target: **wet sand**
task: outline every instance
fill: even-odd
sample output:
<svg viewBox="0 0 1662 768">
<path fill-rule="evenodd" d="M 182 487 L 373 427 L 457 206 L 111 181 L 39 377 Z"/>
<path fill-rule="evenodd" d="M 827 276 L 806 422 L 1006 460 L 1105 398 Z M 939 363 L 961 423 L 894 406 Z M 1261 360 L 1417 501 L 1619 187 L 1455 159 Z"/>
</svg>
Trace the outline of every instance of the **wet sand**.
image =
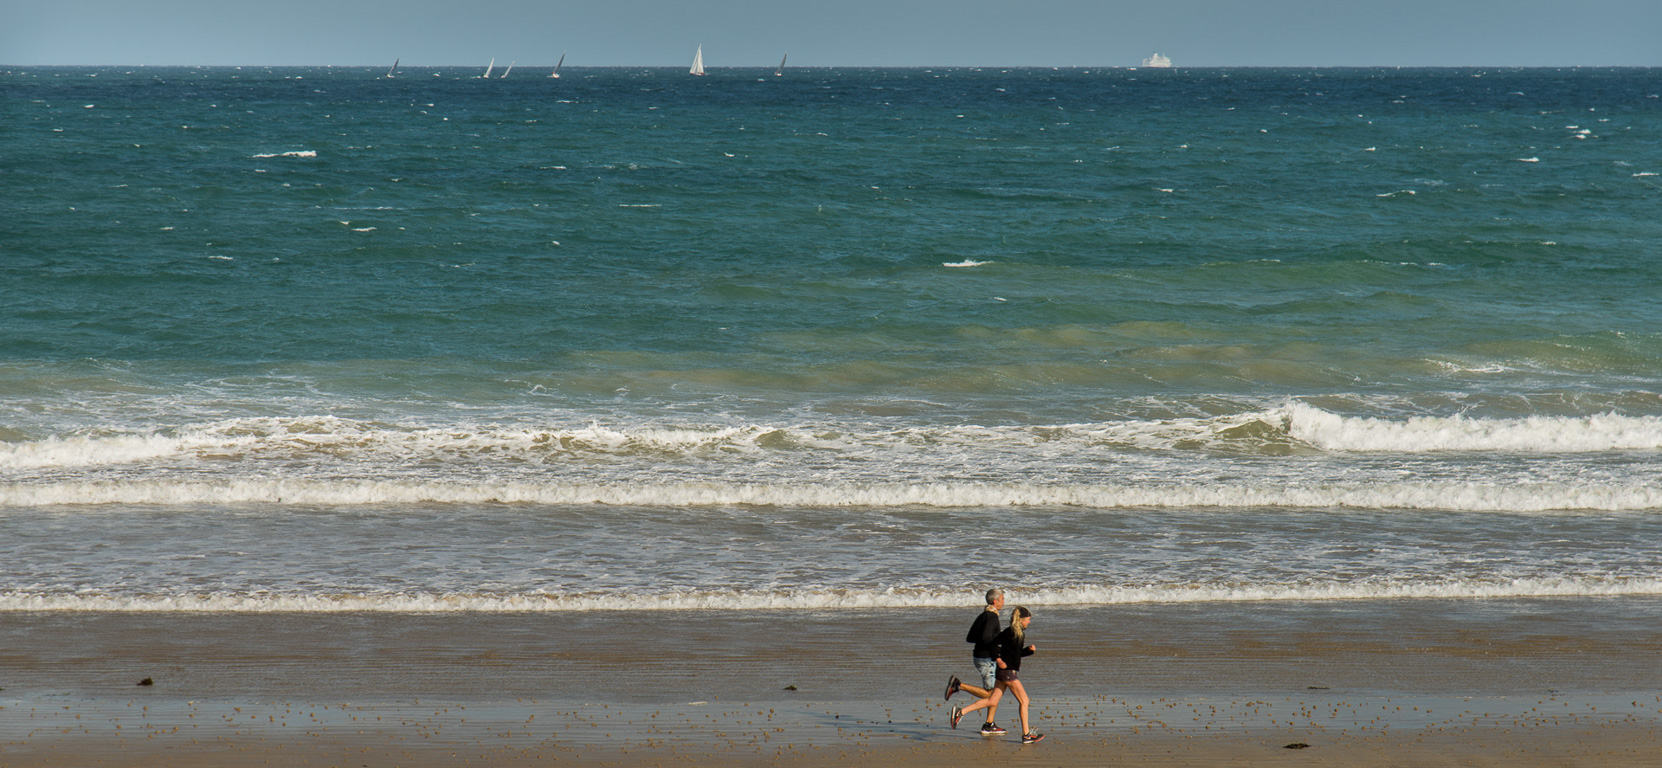
<svg viewBox="0 0 1662 768">
<path fill-rule="evenodd" d="M 745 612 L 529 614 L 248 614 L 8 613 L 0 623 L 0 766 L 113 765 L 503 765 L 536 764 L 944 765 L 989 759 L 1020 765 L 1662 765 L 1662 599 L 1601 600 L 1411 601 L 1038 608 L 1030 637 L 1041 649 L 1023 669 L 1044 743 L 1021 747 L 1012 703 L 998 713 L 1009 735 L 983 740 L 968 722 L 952 731 L 940 691 L 948 675 L 971 672 L 962 635 L 974 608 L 956 611 Z"/>
</svg>

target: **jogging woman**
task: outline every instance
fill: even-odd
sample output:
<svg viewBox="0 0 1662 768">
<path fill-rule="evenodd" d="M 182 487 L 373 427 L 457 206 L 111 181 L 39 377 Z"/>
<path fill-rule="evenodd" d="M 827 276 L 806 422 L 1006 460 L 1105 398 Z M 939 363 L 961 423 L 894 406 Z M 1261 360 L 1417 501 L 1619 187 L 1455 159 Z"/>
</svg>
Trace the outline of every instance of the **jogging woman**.
<svg viewBox="0 0 1662 768">
<path fill-rule="evenodd" d="M 996 675 L 999 687 L 1015 695 L 1020 706 L 1019 712 L 1022 731 L 1022 744 L 1031 744 L 1043 739 L 1044 735 L 1032 730 L 1029 724 L 1029 709 L 1030 699 L 1018 677 L 1022 658 L 1034 654 L 1037 650 L 1036 645 L 1025 643 L 1025 631 L 1032 621 L 1031 612 L 1025 607 L 1019 606 L 1013 609 L 1010 625 L 1000 633 L 997 639 L 999 654 L 997 661 L 999 669 Z"/>
</svg>

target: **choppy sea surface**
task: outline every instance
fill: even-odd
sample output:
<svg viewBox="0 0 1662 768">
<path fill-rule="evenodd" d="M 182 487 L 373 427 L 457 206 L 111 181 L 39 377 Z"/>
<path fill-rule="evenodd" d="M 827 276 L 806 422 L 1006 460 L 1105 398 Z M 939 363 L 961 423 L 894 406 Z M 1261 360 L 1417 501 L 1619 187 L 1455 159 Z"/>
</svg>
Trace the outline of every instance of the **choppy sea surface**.
<svg viewBox="0 0 1662 768">
<path fill-rule="evenodd" d="M 992 583 L 1026 604 L 1539 596 L 1608 599 L 1662 592 L 1662 72 L 1651 69 L 858 69 L 716 70 L 570 69 L 481 79 L 479 68 L 249 68 L 14 68 L 0 71 L 0 200 L 0 610 L 389 610 L 748 609 L 963 605 Z"/>
</svg>

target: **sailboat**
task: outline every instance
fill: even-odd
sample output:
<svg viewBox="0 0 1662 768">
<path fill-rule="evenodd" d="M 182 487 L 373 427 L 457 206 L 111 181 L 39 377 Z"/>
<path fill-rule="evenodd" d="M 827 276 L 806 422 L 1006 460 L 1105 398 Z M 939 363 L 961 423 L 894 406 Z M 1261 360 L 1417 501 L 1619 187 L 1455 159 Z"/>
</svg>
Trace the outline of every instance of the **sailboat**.
<svg viewBox="0 0 1662 768">
<path fill-rule="evenodd" d="M 780 64 L 776 70 L 775 76 L 782 76 L 785 63 L 788 57 L 788 53 L 782 57 Z"/>
<path fill-rule="evenodd" d="M 493 57 L 486 71 L 482 77 L 486 79 L 491 78 L 491 73 L 494 68 L 494 57 Z"/>
<path fill-rule="evenodd" d="M 396 71 L 399 65 L 400 58 L 395 58 L 395 62 L 384 77 L 389 78 L 393 78 Z"/>
<path fill-rule="evenodd" d="M 691 69 L 689 70 L 690 74 L 697 76 L 702 76 L 706 74 L 704 68 L 702 56 L 702 49 L 700 44 L 697 50 Z"/>
<path fill-rule="evenodd" d="M 557 79 L 560 77 L 559 70 L 565 57 L 565 53 L 562 54 L 553 71 L 549 77 Z"/>
<path fill-rule="evenodd" d="M 1157 52 L 1143 60 L 1142 66 L 1150 68 L 1173 68 L 1172 61 L 1167 57 Z"/>
<path fill-rule="evenodd" d="M 511 62 L 509 66 L 505 71 L 501 78 L 507 77 L 512 70 L 515 62 Z"/>
</svg>

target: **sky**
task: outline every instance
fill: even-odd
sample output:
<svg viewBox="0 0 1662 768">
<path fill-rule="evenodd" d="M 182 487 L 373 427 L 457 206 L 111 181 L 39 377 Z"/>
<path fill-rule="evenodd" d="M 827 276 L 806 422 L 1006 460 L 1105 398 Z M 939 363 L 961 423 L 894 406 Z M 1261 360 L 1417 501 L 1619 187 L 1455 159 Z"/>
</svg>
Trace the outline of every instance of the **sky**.
<svg viewBox="0 0 1662 768">
<path fill-rule="evenodd" d="M 566 53 L 566 66 L 686 66 L 701 45 L 707 66 L 774 66 L 785 53 L 798 66 L 1135 66 L 1153 51 L 1167 54 L 1177 66 L 1662 66 L 1662 0 L 816 0 L 262 0 L 0 0 L 0 65 L 389 65 L 397 58 L 406 66 L 505 65 L 547 66 Z"/>
</svg>

